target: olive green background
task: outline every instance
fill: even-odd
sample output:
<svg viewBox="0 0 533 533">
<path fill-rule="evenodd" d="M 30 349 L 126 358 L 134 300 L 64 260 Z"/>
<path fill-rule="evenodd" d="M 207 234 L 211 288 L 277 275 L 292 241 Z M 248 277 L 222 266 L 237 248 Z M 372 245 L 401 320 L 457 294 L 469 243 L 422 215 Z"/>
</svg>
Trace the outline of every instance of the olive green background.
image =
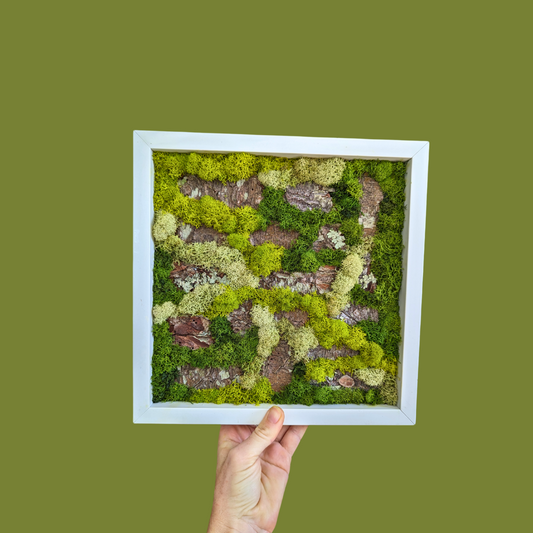
<svg viewBox="0 0 533 533">
<path fill-rule="evenodd" d="M 132 135 L 133 129 L 419 140 L 431 142 L 417 425 L 413 427 L 311 427 L 296 454 L 276 532 L 365 531 L 476 531 L 523 530 L 530 493 L 531 351 L 529 340 L 531 311 L 530 272 L 531 146 L 530 19 L 521 2 L 451 2 L 90 2 L 29 2 L 2 9 L 2 210 L 3 228 L 2 441 L 3 523 L 5 532 L 87 532 L 206 531 L 214 483 L 217 426 L 154 426 L 132 424 L 132 295 Z"/>
</svg>

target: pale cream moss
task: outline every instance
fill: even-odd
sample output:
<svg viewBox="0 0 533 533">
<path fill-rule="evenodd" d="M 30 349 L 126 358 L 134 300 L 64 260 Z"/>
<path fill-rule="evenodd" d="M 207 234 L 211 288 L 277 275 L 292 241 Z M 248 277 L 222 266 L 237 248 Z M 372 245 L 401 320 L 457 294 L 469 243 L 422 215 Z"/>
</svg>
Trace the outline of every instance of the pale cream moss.
<svg viewBox="0 0 533 533">
<path fill-rule="evenodd" d="M 264 307 L 260 305 L 254 305 L 251 312 L 252 323 L 259 327 L 259 342 L 257 350 L 258 356 L 265 359 L 270 355 L 274 347 L 278 344 L 280 339 L 278 331 L 276 327 L 276 322 L 273 314 L 269 311 L 268 307 Z"/>
<path fill-rule="evenodd" d="M 280 333 L 286 340 L 291 349 L 290 357 L 296 363 L 301 361 L 306 362 L 308 361 L 308 351 L 317 347 L 319 343 L 314 333 L 313 329 L 309 326 L 303 326 L 298 328 L 292 325 L 287 319 L 283 318 L 278 323 L 278 329 Z"/>
<path fill-rule="evenodd" d="M 166 251 L 173 253 L 175 260 L 187 264 L 197 265 L 207 268 L 214 268 L 222 272 L 227 276 L 228 284 L 232 289 L 238 289 L 244 287 L 248 287 L 257 288 L 259 284 L 259 278 L 255 276 L 247 267 L 242 253 L 237 249 L 226 246 L 218 246 L 216 242 L 212 242 L 186 244 L 176 236 L 170 236 L 161 247 Z"/>
<path fill-rule="evenodd" d="M 371 253 L 373 247 L 374 241 L 373 237 L 364 235 L 361 240 L 361 241 L 358 245 L 350 247 L 349 250 L 350 252 L 355 253 L 361 257 Z"/>
<path fill-rule="evenodd" d="M 191 316 L 202 315 L 211 307 L 213 301 L 216 297 L 225 292 L 226 286 L 219 284 L 213 284 L 207 283 L 202 285 L 198 285 L 193 291 L 188 293 L 184 296 L 176 310 L 176 315 L 179 316 L 187 315 Z"/>
<path fill-rule="evenodd" d="M 173 302 L 167 301 L 160 305 L 154 305 L 153 310 L 154 324 L 161 324 L 167 320 L 170 316 L 175 316 L 177 312 L 177 308 Z"/>
<path fill-rule="evenodd" d="M 386 374 L 385 370 L 381 369 L 373 368 L 368 368 L 364 369 L 358 370 L 354 373 L 357 377 L 368 385 L 373 386 L 379 386 L 382 384 Z"/>
<path fill-rule="evenodd" d="M 257 357 L 245 367 L 245 373 L 241 381 L 242 386 L 246 389 L 252 388 L 260 378 L 260 371 L 265 361 L 270 355 L 275 346 L 279 343 L 280 337 L 276 326 L 276 322 L 274 316 L 267 307 L 259 305 L 254 305 L 251 312 L 252 323 L 258 327 L 258 333 L 259 341 L 257 349 Z"/>
<path fill-rule="evenodd" d="M 155 213 L 155 219 L 152 230 L 154 240 L 158 243 L 165 241 L 169 236 L 174 235 L 177 229 L 177 222 L 175 216 L 169 213 L 163 211 L 159 211 Z"/>
<path fill-rule="evenodd" d="M 388 371 L 385 375 L 383 382 L 379 390 L 381 398 L 385 404 L 390 405 L 397 405 L 398 399 L 397 379 L 390 373 Z"/>
<path fill-rule="evenodd" d="M 322 159 L 302 158 L 296 161 L 293 167 L 293 174 L 298 182 L 302 183 L 311 181 L 324 186 L 330 186 L 340 181 L 344 171 L 346 163 L 343 159 L 339 158 Z"/>
<path fill-rule="evenodd" d="M 363 270 L 363 263 L 360 257 L 354 253 L 350 253 L 345 258 L 331 286 L 331 291 L 325 295 L 328 299 L 328 312 L 330 316 L 337 316 L 349 302 L 349 294 L 357 282 L 359 277 Z"/>
<path fill-rule="evenodd" d="M 327 303 L 328 313 L 330 316 L 335 317 L 339 315 L 344 308 L 349 304 L 350 300 L 349 294 L 342 294 L 331 292 L 326 294 L 328 299 Z"/>
<path fill-rule="evenodd" d="M 271 170 L 267 172 L 261 172 L 257 175 L 259 180 L 263 185 L 272 187 L 276 189 L 280 189 L 285 190 L 288 186 L 292 186 L 296 184 L 296 182 L 292 173 L 291 169 L 286 169 L 284 170 Z"/>
</svg>

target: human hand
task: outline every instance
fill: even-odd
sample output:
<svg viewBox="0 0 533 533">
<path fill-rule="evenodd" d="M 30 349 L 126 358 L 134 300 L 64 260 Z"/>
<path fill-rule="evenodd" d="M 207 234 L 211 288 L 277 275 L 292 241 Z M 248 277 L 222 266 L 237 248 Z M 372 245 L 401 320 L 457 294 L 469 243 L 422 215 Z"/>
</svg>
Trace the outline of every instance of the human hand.
<svg viewBox="0 0 533 533">
<path fill-rule="evenodd" d="M 285 488 L 288 481 L 291 459 L 308 426 L 283 426 L 284 413 L 281 408 L 275 406 L 270 409 L 257 427 L 249 426 L 222 426 L 219 435 L 214 503 L 208 530 L 208 533 L 234 532 L 239 533 L 257 533 L 272 532 L 276 524 Z"/>
</svg>

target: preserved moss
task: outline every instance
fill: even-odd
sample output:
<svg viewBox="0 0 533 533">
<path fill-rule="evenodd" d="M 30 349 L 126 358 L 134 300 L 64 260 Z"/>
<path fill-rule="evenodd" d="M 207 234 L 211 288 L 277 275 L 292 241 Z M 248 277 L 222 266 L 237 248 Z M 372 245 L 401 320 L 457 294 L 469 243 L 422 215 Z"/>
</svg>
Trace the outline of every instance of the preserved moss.
<svg viewBox="0 0 533 533">
<path fill-rule="evenodd" d="M 405 186 L 405 162 L 301 158 L 296 160 L 247 154 L 184 154 L 155 152 L 154 219 L 153 233 L 155 244 L 153 297 L 154 309 L 154 356 L 152 362 L 153 401 L 183 401 L 225 403 L 300 403 L 304 405 L 340 403 L 395 404 L 397 400 L 396 372 L 401 330 L 398 301 L 402 277 L 402 231 L 404 220 Z M 237 182 L 257 175 L 263 184 L 262 199 L 257 209 L 250 207 L 229 208 L 226 204 L 208 196 L 198 199 L 185 197 L 179 189 L 180 179 L 189 173 L 207 181 Z M 301 295 L 287 288 L 259 289 L 259 278 L 281 269 L 291 272 L 315 272 L 323 265 L 337 266 L 339 270 L 330 293 Z M 214 341 L 210 347 L 194 350 L 174 344 L 165 319 L 170 314 L 202 314 L 211 320 L 210 330 Z M 184 365 L 226 369 L 233 365 L 245 370 L 243 381 L 218 389 L 198 391 L 179 384 L 179 368 Z M 269 381 L 260 376 L 262 364 L 279 340 L 279 334 L 287 340 L 295 366 L 291 382 L 281 393 L 273 393 Z M 320 210 L 300 211 L 284 199 L 286 187 L 310 181 L 332 188 L 333 207 L 328 214 Z M 227 276 L 228 285 L 204 284 L 186 294 L 175 286 L 169 276 L 175 261 L 219 270 Z M 377 234 L 372 238 L 364 237 L 360 220 L 362 191 L 360 178 L 366 173 L 377 181 L 384 194 L 377 219 Z M 188 245 L 174 235 L 178 222 L 209 227 L 228 235 L 228 246 L 217 246 L 214 242 Z M 276 221 L 283 230 L 298 231 L 298 237 L 288 250 L 269 242 L 253 247 L 249 241 L 249 234 Z M 313 384 L 336 370 L 352 373 L 373 388 L 366 392 L 356 388 L 335 390 Z M 332 317 L 349 302 L 378 310 L 379 322 L 363 321 L 354 327 Z M 253 325 L 243 336 L 233 333 L 227 315 L 247 300 L 252 300 L 256 311 Z M 374 294 L 364 290 L 357 283 L 359 268 L 345 262 L 356 256 L 361 258 L 371 253 L 372 271 L 377 285 Z M 346 346 L 360 353 L 352 357 L 307 361 L 307 352 L 318 343 L 325 348 Z M 275 322 L 272 313 L 297 309 L 308 312 L 308 322 L 297 329 L 286 321 Z M 338 224 L 332 234 L 336 249 L 312 250 L 321 226 Z"/>
</svg>

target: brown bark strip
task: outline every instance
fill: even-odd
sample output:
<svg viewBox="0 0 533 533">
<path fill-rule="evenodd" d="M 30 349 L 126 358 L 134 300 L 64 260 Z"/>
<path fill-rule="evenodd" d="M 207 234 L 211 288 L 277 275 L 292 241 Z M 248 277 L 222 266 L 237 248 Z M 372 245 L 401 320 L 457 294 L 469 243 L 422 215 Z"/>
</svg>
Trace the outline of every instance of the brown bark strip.
<svg viewBox="0 0 533 533">
<path fill-rule="evenodd" d="M 289 273 L 285 271 L 279 271 L 271 273 L 270 275 L 261 279 L 259 285 L 261 288 L 270 289 L 277 287 L 288 287 L 302 294 L 307 294 L 315 291 L 320 294 L 327 292 L 331 289 L 331 285 L 336 276 L 337 269 L 332 266 L 321 266 L 316 273 L 301 273 L 299 272 Z"/>
<path fill-rule="evenodd" d="M 235 367 L 230 367 L 226 370 L 219 368 L 199 368 L 185 365 L 179 368 L 180 375 L 178 381 L 178 383 L 197 389 L 217 389 L 231 384 L 236 379 L 243 375 L 242 369 Z"/>
<path fill-rule="evenodd" d="M 257 208 L 262 199 L 262 194 L 263 186 L 255 175 L 246 180 L 241 180 L 237 182 L 229 182 L 225 184 L 218 180 L 210 181 L 203 180 L 196 176 L 186 174 L 184 183 L 180 186 L 180 190 L 186 197 L 198 199 L 206 195 L 223 202 L 230 208 L 249 206 Z"/>
<path fill-rule="evenodd" d="M 174 344 L 188 347 L 192 349 L 205 348 L 213 344 L 213 340 L 210 334 L 209 329 L 210 322 L 207 318 L 200 316 L 195 316 L 191 317 L 172 317 L 168 319 L 170 333 L 174 336 Z"/>
<path fill-rule="evenodd" d="M 316 209 L 319 209 L 327 213 L 330 212 L 333 206 L 333 202 L 329 193 L 335 190 L 310 182 L 305 183 L 301 183 L 293 187 L 287 187 L 285 194 L 285 198 L 289 204 L 295 207 L 301 211 Z"/>
</svg>

